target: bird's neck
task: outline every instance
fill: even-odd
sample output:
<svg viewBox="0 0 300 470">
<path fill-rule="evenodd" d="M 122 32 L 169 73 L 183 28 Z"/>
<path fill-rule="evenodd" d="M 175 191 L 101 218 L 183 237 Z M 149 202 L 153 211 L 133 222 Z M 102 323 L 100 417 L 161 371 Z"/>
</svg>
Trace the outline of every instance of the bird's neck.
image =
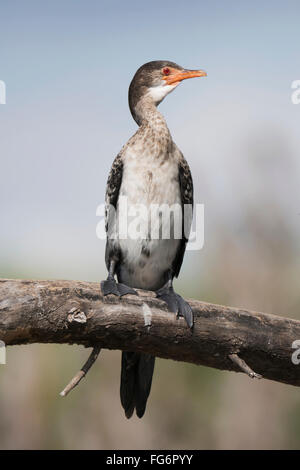
<svg viewBox="0 0 300 470">
<path fill-rule="evenodd" d="M 140 127 L 151 127 L 154 131 L 158 131 L 162 133 L 170 135 L 168 127 L 165 119 L 161 113 L 157 110 L 156 104 L 152 98 L 148 96 L 143 96 L 145 97 L 141 98 L 135 107 L 134 111 L 133 116 L 135 120 Z"/>
<path fill-rule="evenodd" d="M 141 145 L 143 158 L 150 158 L 151 162 L 154 159 L 160 159 L 165 160 L 166 156 L 172 154 L 173 143 L 171 135 L 164 117 L 157 109 L 155 103 L 151 97 L 144 96 L 136 105 L 132 113 L 135 120 L 140 127 L 134 137 L 136 144 Z M 142 158 L 140 154 L 140 159 Z"/>
</svg>

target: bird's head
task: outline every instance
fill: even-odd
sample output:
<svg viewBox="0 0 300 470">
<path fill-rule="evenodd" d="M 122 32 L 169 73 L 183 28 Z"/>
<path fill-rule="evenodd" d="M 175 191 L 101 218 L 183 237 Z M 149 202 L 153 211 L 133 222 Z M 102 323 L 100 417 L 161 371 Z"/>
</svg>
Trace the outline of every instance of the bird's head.
<svg viewBox="0 0 300 470">
<path fill-rule="evenodd" d="M 205 77 L 207 73 L 202 70 L 193 70 L 185 69 L 173 62 L 167 61 L 151 61 L 140 67 L 135 74 L 131 82 L 129 89 L 129 105 L 134 118 L 138 123 L 137 114 L 137 105 L 145 98 L 152 101 L 157 106 L 165 97 L 168 94 L 176 88 L 183 80 L 196 77 Z"/>
</svg>

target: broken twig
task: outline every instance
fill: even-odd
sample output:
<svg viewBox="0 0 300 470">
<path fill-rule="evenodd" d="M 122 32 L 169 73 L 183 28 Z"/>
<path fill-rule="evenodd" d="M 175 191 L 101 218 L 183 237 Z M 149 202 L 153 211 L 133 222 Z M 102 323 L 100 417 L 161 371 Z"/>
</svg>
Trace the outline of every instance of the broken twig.
<svg viewBox="0 0 300 470">
<path fill-rule="evenodd" d="M 229 357 L 233 363 L 234 363 L 239 367 L 241 371 L 245 372 L 250 378 L 254 378 L 261 379 L 262 377 L 262 375 L 258 374 L 251 369 L 242 358 L 241 358 L 236 354 L 230 354 Z"/>
<path fill-rule="evenodd" d="M 64 397 L 79 384 L 79 383 L 86 375 L 89 370 L 97 359 L 98 356 L 101 350 L 101 346 L 95 346 L 92 351 L 88 359 L 84 365 L 81 369 L 72 379 L 60 394 L 63 398 Z"/>
</svg>

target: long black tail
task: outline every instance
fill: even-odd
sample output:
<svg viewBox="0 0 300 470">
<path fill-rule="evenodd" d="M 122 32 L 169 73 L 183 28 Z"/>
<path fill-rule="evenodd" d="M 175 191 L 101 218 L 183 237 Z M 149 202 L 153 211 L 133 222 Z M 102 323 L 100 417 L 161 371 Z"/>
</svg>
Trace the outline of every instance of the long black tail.
<svg viewBox="0 0 300 470">
<path fill-rule="evenodd" d="M 138 417 L 141 418 L 144 414 L 148 397 L 150 392 L 155 361 L 155 357 L 149 355 L 132 352 L 122 352 L 121 377 L 120 395 L 122 404 L 127 418 L 131 417 L 135 409 Z"/>
</svg>

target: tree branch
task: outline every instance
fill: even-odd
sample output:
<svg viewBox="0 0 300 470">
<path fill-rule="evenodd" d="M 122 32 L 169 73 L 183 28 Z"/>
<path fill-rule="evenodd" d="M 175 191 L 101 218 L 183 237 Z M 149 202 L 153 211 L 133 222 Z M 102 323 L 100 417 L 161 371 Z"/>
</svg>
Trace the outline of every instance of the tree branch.
<svg viewBox="0 0 300 470">
<path fill-rule="evenodd" d="M 261 375 L 265 378 L 299 386 L 300 382 L 300 364 L 296 365 L 292 362 L 293 342 L 300 339 L 300 321 L 246 310 L 210 304 L 194 300 L 190 301 L 195 317 L 195 325 L 193 331 L 188 328 L 184 320 L 167 311 L 166 305 L 151 292 L 138 291 L 139 296 L 128 295 L 120 299 L 114 296 L 102 297 L 99 284 L 79 281 L 53 281 L 7 280 L 0 280 L 0 339 L 7 345 L 13 345 L 35 343 L 59 343 L 78 344 L 95 348 L 99 354 L 100 348 L 115 349 L 148 353 L 159 357 L 199 364 L 224 370 L 242 371 L 253 377 Z M 88 362 L 87 370 L 78 378 L 77 384 L 96 358 L 95 354 Z"/>
</svg>

